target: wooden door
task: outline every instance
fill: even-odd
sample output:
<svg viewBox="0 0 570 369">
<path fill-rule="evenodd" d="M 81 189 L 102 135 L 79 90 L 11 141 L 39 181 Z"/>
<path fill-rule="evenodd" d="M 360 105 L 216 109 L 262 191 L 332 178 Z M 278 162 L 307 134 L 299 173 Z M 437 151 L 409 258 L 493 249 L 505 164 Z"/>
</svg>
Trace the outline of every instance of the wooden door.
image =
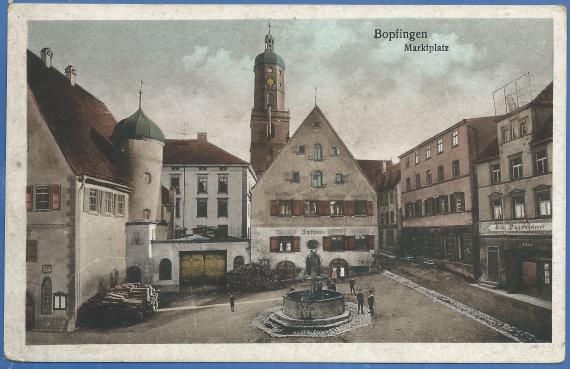
<svg viewBox="0 0 570 369">
<path fill-rule="evenodd" d="M 488 247 L 487 266 L 487 277 L 489 281 L 495 282 L 499 282 L 499 258 L 498 247 Z"/>
</svg>

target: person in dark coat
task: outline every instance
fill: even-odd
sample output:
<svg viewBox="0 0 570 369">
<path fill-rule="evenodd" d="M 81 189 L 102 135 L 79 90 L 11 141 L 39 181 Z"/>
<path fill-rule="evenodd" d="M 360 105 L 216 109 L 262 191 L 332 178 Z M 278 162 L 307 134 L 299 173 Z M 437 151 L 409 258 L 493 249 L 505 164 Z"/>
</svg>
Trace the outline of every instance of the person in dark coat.
<svg viewBox="0 0 570 369">
<path fill-rule="evenodd" d="M 351 277 L 350 282 L 349 280 L 350 288 L 350 293 L 352 294 L 356 294 L 355 287 L 355 281 L 354 277 Z"/>
<path fill-rule="evenodd" d="M 369 311 L 370 315 L 374 315 L 374 297 L 373 292 L 371 289 L 368 294 L 368 303 Z"/>
<path fill-rule="evenodd" d="M 364 296 L 362 292 L 362 290 L 359 290 L 357 294 L 357 303 L 358 307 L 357 314 L 364 314 L 363 305 L 364 307 Z"/>
<path fill-rule="evenodd" d="M 235 298 L 233 294 L 230 294 L 229 299 L 230 307 L 232 312 L 234 312 L 235 300 Z"/>
</svg>

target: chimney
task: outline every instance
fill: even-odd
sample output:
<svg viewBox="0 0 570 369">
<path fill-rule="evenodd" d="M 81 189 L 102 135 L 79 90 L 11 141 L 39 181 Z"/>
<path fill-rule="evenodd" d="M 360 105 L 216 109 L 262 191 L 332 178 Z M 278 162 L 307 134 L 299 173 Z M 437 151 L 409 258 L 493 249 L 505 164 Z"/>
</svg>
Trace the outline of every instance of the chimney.
<svg viewBox="0 0 570 369">
<path fill-rule="evenodd" d="M 386 160 L 382 160 L 381 163 L 381 170 L 382 174 L 386 173 L 387 169 L 387 162 Z"/>
<path fill-rule="evenodd" d="M 198 132 L 197 136 L 197 140 L 200 142 L 207 142 L 207 133 L 205 132 Z"/>
<path fill-rule="evenodd" d="M 52 50 L 48 47 L 46 47 L 41 49 L 40 53 L 42 61 L 46 67 L 51 67 L 51 65 L 53 54 Z"/>
<path fill-rule="evenodd" d="M 76 82 L 76 77 L 77 75 L 75 67 L 72 65 L 68 65 L 65 69 L 65 74 L 68 79 L 69 80 L 71 85 L 74 86 Z"/>
</svg>

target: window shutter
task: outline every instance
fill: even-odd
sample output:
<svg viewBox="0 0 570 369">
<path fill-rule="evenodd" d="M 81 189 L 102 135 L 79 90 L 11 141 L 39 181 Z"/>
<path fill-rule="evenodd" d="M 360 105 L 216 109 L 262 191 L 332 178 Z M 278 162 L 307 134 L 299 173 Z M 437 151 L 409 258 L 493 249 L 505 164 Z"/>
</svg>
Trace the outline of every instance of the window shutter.
<svg viewBox="0 0 570 369">
<path fill-rule="evenodd" d="M 270 215 L 273 216 L 278 216 L 279 214 L 279 201 L 277 200 L 272 200 L 270 203 Z"/>
<path fill-rule="evenodd" d="M 301 251 L 300 244 L 300 237 L 298 236 L 294 236 L 292 242 L 292 251 L 295 252 L 299 252 Z"/>
<path fill-rule="evenodd" d="M 304 211 L 303 201 L 301 200 L 293 200 L 292 211 L 292 215 L 297 216 L 303 215 Z"/>
<path fill-rule="evenodd" d="M 319 215 L 323 216 L 327 216 L 330 215 L 330 202 L 325 200 L 321 200 L 320 202 L 319 200 Z"/>
<path fill-rule="evenodd" d="M 270 252 L 279 252 L 279 246 L 278 237 L 270 237 Z"/>
<path fill-rule="evenodd" d="M 33 190 L 32 186 L 26 186 L 26 210 L 33 210 Z"/>
<path fill-rule="evenodd" d="M 331 241 L 330 237 L 326 236 L 324 236 L 323 239 L 323 251 L 330 251 L 331 245 Z"/>
<path fill-rule="evenodd" d="M 374 214 L 374 202 L 372 201 L 367 201 L 367 215 L 369 216 L 373 216 Z"/>
<path fill-rule="evenodd" d="M 60 210 L 61 208 L 61 189 L 60 185 L 52 185 L 51 188 L 51 210 Z"/>
<path fill-rule="evenodd" d="M 344 212 L 346 216 L 353 216 L 354 214 L 354 201 L 344 201 Z"/>
<path fill-rule="evenodd" d="M 355 238 L 354 236 L 349 236 L 345 238 L 347 243 L 347 250 L 351 251 L 356 249 Z"/>
<path fill-rule="evenodd" d="M 89 193 L 90 189 L 88 187 L 84 187 L 84 191 L 83 192 L 84 196 L 83 200 L 83 211 L 89 211 Z"/>
<path fill-rule="evenodd" d="M 374 250 L 375 248 L 375 239 L 374 235 L 370 235 L 366 236 L 367 240 L 368 250 Z"/>
</svg>

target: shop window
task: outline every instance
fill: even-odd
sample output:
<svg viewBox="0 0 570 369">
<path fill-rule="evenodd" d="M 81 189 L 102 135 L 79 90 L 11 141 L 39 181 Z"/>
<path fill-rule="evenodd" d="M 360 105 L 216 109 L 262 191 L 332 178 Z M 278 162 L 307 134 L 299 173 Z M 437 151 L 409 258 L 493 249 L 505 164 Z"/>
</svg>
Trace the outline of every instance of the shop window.
<svg viewBox="0 0 570 369">
<path fill-rule="evenodd" d="M 342 216 L 343 214 L 343 202 L 341 201 L 330 201 L 330 215 L 333 216 Z"/>
<path fill-rule="evenodd" d="M 510 168 L 511 180 L 515 180 L 520 179 L 523 177 L 523 173 L 522 158 L 519 154 L 517 156 L 510 158 Z"/>
<path fill-rule="evenodd" d="M 292 200 L 280 200 L 279 203 L 279 215 L 282 216 L 291 216 L 292 214 Z"/>
<path fill-rule="evenodd" d="M 159 266 L 159 280 L 171 280 L 172 278 L 172 264 L 170 260 L 166 258 L 165 258 L 160 261 Z"/>
<path fill-rule="evenodd" d="M 218 193 L 223 194 L 227 194 L 228 192 L 228 175 L 218 175 Z"/>
<path fill-rule="evenodd" d="M 330 237 L 331 247 L 331 251 L 344 251 L 344 247 L 345 243 L 344 236 L 332 236 Z"/>
<path fill-rule="evenodd" d="M 534 153 L 535 165 L 535 175 L 540 175 L 547 174 L 548 172 L 548 158 L 546 149 L 542 149 L 542 150 L 537 151 Z"/>
<path fill-rule="evenodd" d="M 441 137 L 437 139 L 437 152 L 438 154 L 443 152 L 443 137 Z"/>
<path fill-rule="evenodd" d="M 427 144 L 429 145 L 425 145 L 425 158 L 426 160 L 431 158 L 431 145 Z"/>
<path fill-rule="evenodd" d="M 208 199 L 206 198 L 200 198 L 196 200 L 197 202 L 197 217 L 207 217 L 208 215 Z"/>
<path fill-rule="evenodd" d="M 314 147 L 314 152 L 313 159 L 316 161 L 322 161 L 322 146 L 319 144 L 315 144 Z"/>
<path fill-rule="evenodd" d="M 52 283 L 50 278 L 44 278 L 41 287 L 41 315 L 51 315 L 52 311 Z"/>
<path fill-rule="evenodd" d="M 454 147 L 458 146 L 458 130 L 456 129 L 454 130 L 453 130 L 451 134 L 452 142 L 452 147 Z"/>
<path fill-rule="evenodd" d="M 66 310 L 67 308 L 67 294 L 66 294 L 62 292 L 57 292 L 53 294 L 53 309 L 56 310 Z"/>
<path fill-rule="evenodd" d="M 228 217 L 228 199 L 226 198 L 221 198 L 219 199 L 218 200 L 218 215 L 217 213 L 218 218 L 223 217 Z"/>
<path fill-rule="evenodd" d="M 494 184 L 500 183 L 501 181 L 501 174 L 500 163 L 498 163 L 490 165 L 491 183 Z"/>
<path fill-rule="evenodd" d="M 368 244 L 367 237 L 364 235 L 360 235 L 362 236 L 355 236 L 355 248 L 358 250 L 367 250 L 368 248 Z"/>
<path fill-rule="evenodd" d="M 459 160 L 454 160 L 452 163 L 452 174 L 454 178 L 456 178 L 460 176 L 460 165 Z"/>
<path fill-rule="evenodd" d="M 536 213 L 538 217 L 551 217 L 551 188 L 542 186 L 535 189 Z"/>
<path fill-rule="evenodd" d="M 427 170 L 429 171 L 426 171 L 426 185 L 428 186 L 432 185 L 432 174 L 431 170 Z"/>
<path fill-rule="evenodd" d="M 207 182 L 208 178 L 207 176 L 200 175 L 197 179 L 197 193 L 199 194 L 203 193 L 207 193 Z"/>
<path fill-rule="evenodd" d="M 307 216 L 314 216 L 318 215 L 318 205 L 317 201 L 311 200 L 307 200 L 303 202 L 304 204 L 304 215 Z"/>
<path fill-rule="evenodd" d="M 322 172 L 320 171 L 314 171 L 312 174 L 312 186 L 318 188 L 322 187 L 323 183 L 323 179 Z"/>
</svg>

